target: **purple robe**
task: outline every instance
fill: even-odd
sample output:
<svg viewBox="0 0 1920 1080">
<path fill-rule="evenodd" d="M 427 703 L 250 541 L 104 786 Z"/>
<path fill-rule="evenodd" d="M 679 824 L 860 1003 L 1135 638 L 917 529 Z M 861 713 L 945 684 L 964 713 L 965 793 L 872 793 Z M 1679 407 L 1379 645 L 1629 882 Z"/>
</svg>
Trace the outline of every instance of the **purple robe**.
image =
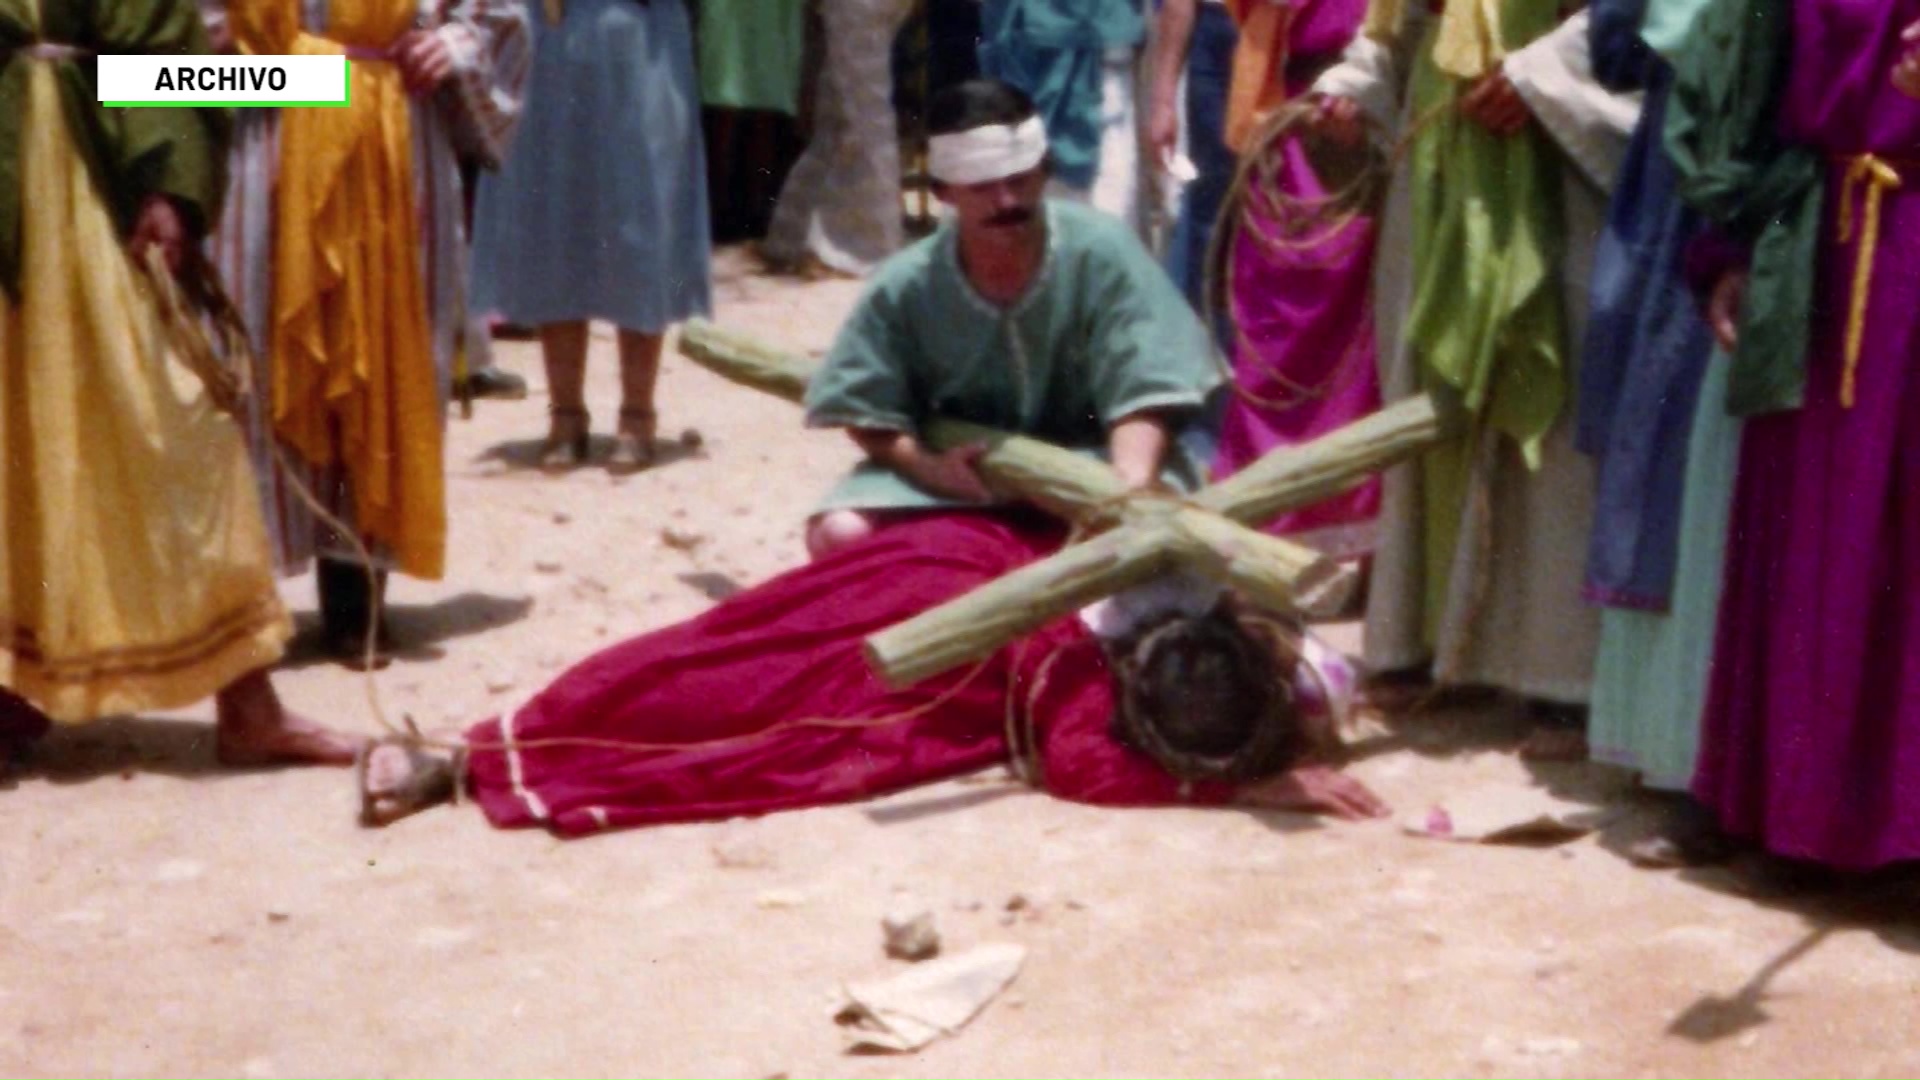
<svg viewBox="0 0 1920 1080">
<path fill-rule="evenodd" d="M 1920 274 L 1912 255 L 1920 242 L 1920 105 L 1888 84 L 1902 29 L 1920 18 L 1920 0 L 1794 0 L 1792 69 L 1780 116 L 1785 133 L 1831 159 L 1805 402 L 1799 411 L 1752 418 L 1746 425 L 1703 744 L 1693 790 L 1731 833 L 1759 841 L 1770 851 L 1854 870 L 1920 858 L 1920 361 Z M 1876 154 L 1900 173 L 1902 187 L 1884 192 L 1853 408 L 1839 401 L 1866 201 L 1865 187 L 1846 183 L 1848 164 L 1864 151 Z M 1839 226 L 1843 206 L 1852 208 L 1855 236 L 1844 242 Z"/>
<path fill-rule="evenodd" d="M 1223 417 L 1215 476 L 1229 476 L 1274 448 L 1307 442 L 1378 409 L 1381 401 L 1370 298 L 1376 221 L 1367 214 L 1304 244 L 1289 233 L 1284 205 L 1276 204 L 1273 194 L 1308 201 L 1326 194 L 1297 139 L 1283 139 L 1259 152 L 1272 156 L 1272 191 L 1250 187 L 1238 208 L 1238 230 L 1228 254 L 1226 301 L 1231 331 L 1227 345 L 1233 369 L 1233 393 Z M 1338 557 L 1369 554 L 1380 503 L 1380 481 L 1377 475 L 1345 493 L 1283 515 L 1266 525 L 1268 532 L 1296 537 Z M 1314 58 L 1334 59 L 1358 30 L 1365 8 L 1364 0 L 1317 0 L 1295 19 L 1290 40 L 1289 96 L 1304 92 L 1317 68 Z"/>
</svg>

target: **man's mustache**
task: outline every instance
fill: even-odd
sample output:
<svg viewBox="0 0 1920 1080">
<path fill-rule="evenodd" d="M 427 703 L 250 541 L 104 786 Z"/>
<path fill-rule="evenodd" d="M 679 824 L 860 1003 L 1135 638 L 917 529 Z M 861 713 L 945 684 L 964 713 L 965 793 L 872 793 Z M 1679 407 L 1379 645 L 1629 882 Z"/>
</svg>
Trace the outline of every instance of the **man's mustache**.
<svg viewBox="0 0 1920 1080">
<path fill-rule="evenodd" d="M 988 226 L 1008 226 L 1025 224 L 1033 219 L 1033 210 L 1026 208 L 1013 208 L 995 213 L 985 220 Z"/>
</svg>

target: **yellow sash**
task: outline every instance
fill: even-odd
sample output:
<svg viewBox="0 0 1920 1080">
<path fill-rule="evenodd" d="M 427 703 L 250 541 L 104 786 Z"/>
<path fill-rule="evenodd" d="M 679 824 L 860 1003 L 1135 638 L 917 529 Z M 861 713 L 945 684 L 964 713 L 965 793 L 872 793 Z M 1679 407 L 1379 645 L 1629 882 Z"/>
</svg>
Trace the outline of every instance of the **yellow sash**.
<svg viewBox="0 0 1920 1080">
<path fill-rule="evenodd" d="M 1882 200 L 1886 192 L 1900 190 L 1903 180 L 1901 172 L 1885 160 L 1871 153 L 1864 153 L 1848 159 L 1839 202 L 1839 242 L 1852 243 L 1856 236 L 1855 201 L 1864 203 L 1858 234 L 1859 242 L 1847 319 L 1843 371 L 1839 399 L 1843 408 L 1852 408 L 1856 401 L 1857 373 L 1863 347 L 1867 312 L 1872 289 L 1874 269 L 1880 237 Z"/>
<path fill-rule="evenodd" d="M 444 564 L 445 508 L 441 415 L 422 263 L 422 229 L 416 213 L 409 102 L 398 67 L 383 60 L 355 60 L 351 66 L 349 108 L 288 108 L 281 112 L 272 272 L 274 284 L 270 334 L 274 425 L 280 437 L 313 465 L 342 467 L 351 484 L 356 524 L 369 538 L 386 547 L 405 574 L 439 578 Z M 300 29 L 298 0 L 232 0 L 229 17 L 241 48 L 255 54 L 342 55 L 349 47 L 384 49 L 413 26 L 416 0 L 331 0 L 325 37 Z"/>
</svg>

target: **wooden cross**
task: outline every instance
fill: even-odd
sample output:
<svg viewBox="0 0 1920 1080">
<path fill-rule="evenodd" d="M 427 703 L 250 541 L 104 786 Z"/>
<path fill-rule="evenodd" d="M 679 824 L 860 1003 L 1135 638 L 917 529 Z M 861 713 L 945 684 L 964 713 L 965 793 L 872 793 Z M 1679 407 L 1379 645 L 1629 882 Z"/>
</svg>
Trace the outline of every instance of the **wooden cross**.
<svg viewBox="0 0 1920 1080">
<path fill-rule="evenodd" d="M 984 443 L 978 471 L 996 494 L 1020 498 L 1083 527 L 1107 530 L 866 639 L 867 656 L 890 686 L 906 686 L 990 654 L 1004 644 L 1106 596 L 1182 568 L 1199 572 L 1265 606 L 1324 618 L 1346 607 L 1358 583 L 1355 571 L 1295 542 L 1258 532 L 1247 526 L 1346 491 L 1365 477 L 1440 441 L 1444 427 L 1430 399 L 1422 395 L 1399 403 L 1309 443 L 1273 450 L 1232 477 L 1184 498 L 1130 491 L 1106 463 L 1042 441 L 957 420 L 935 419 L 919 433 L 935 449 Z M 799 403 L 816 367 L 811 361 L 697 319 L 683 326 L 678 346 L 682 355 L 731 380 Z"/>
</svg>

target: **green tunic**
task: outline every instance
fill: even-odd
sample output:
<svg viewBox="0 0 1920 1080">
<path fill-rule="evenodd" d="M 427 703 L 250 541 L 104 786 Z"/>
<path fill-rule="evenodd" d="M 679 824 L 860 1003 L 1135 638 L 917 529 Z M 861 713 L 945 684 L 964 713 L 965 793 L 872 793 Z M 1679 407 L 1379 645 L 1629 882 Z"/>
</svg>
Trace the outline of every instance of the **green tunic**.
<svg viewBox="0 0 1920 1080">
<path fill-rule="evenodd" d="M 1680 196 L 1729 234 L 1754 245 L 1727 401 L 1729 411 L 1741 417 L 1797 408 L 1803 395 L 1825 187 L 1823 160 L 1808 148 L 1786 142 L 1776 128 L 1779 98 L 1785 87 L 1792 6 L 1782 0 L 1713 0 L 1697 18 L 1693 34 L 1674 54 L 1675 80 L 1668 108 L 1665 146 L 1678 171 Z"/>
<path fill-rule="evenodd" d="M 128 230 L 143 198 L 153 193 L 172 196 L 188 209 L 190 226 L 201 232 L 216 211 L 223 184 L 229 114 L 223 109 L 132 108 L 110 110 L 99 105 L 90 61 L 60 60 L 56 69 L 76 143 L 122 231 Z M 13 293 L 18 284 L 21 231 L 21 123 L 26 113 L 26 61 L 14 51 L 36 43 L 72 46 L 93 54 L 202 54 L 211 52 L 197 6 L 190 0 L 0 0 L 0 286 Z"/>
<path fill-rule="evenodd" d="M 797 116 L 804 40 L 804 0 L 699 0 L 698 62 L 703 106 L 769 110 Z"/>
<path fill-rule="evenodd" d="M 1498 136 L 1456 112 L 1454 105 L 1469 89 L 1469 83 L 1440 69 L 1434 53 L 1442 25 L 1437 19 L 1415 57 L 1409 87 L 1414 117 L 1432 118 L 1414 135 L 1409 166 L 1412 175 L 1414 296 L 1404 332 L 1424 386 L 1446 412 L 1464 411 L 1489 430 L 1513 442 L 1529 470 L 1538 470 L 1545 440 L 1561 416 L 1570 392 L 1567 315 L 1559 269 L 1568 256 L 1565 234 L 1563 156 L 1547 131 L 1537 124 L 1512 137 Z M 1426 512 L 1426 641 L 1440 642 L 1456 572 L 1456 563 L 1478 455 L 1478 438 L 1461 437 L 1433 449 L 1420 461 Z M 1529 0 L 1505 0 L 1500 9 L 1501 36 L 1515 51 L 1553 30 L 1559 22 L 1558 7 Z"/>
<path fill-rule="evenodd" d="M 1498 137 L 1452 109 L 1470 85 L 1438 68 L 1431 43 L 1420 48 L 1409 87 L 1416 117 L 1431 117 L 1413 138 L 1414 229 L 1412 261 L 1418 281 L 1405 333 L 1415 346 L 1428 387 L 1443 386 L 1467 410 L 1518 444 L 1530 467 L 1537 467 L 1541 443 L 1568 399 L 1566 320 L 1558 274 L 1565 252 L 1561 156 L 1548 134 L 1535 125 L 1515 137 Z M 1559 8 L 1531 0 L 1507 0 L 1501 6 L 1501 37 L 1516 50 L 1556 28 Z"/>
<path fill-rule="evenodd" d="M 1143 410 L 1196 411 L 1224 378 L 1207 333 L 1170 280 L 1120 221 L 1075 203 L 1049 202 L 1046 206 L 1048 237 L 1043 265 L 1023 298 L 1002 309 L 975 292 L 960 268 L 954 222 L 881 265 L 808 390 L 806 419 L 810 427 L 854 427 L 915 433 L 934 415 L 1025 433 L 1063 446 L 1099 452 L 1112 422 Z M 954 505 L 878 465 L 866 462 L 838 485 L 821 508 L 906 509 Z M 1179 487 L 1192 487 L 1203 474 L 1194 459 L 1175 444 L 1164 478 Z"/>
</svg>

